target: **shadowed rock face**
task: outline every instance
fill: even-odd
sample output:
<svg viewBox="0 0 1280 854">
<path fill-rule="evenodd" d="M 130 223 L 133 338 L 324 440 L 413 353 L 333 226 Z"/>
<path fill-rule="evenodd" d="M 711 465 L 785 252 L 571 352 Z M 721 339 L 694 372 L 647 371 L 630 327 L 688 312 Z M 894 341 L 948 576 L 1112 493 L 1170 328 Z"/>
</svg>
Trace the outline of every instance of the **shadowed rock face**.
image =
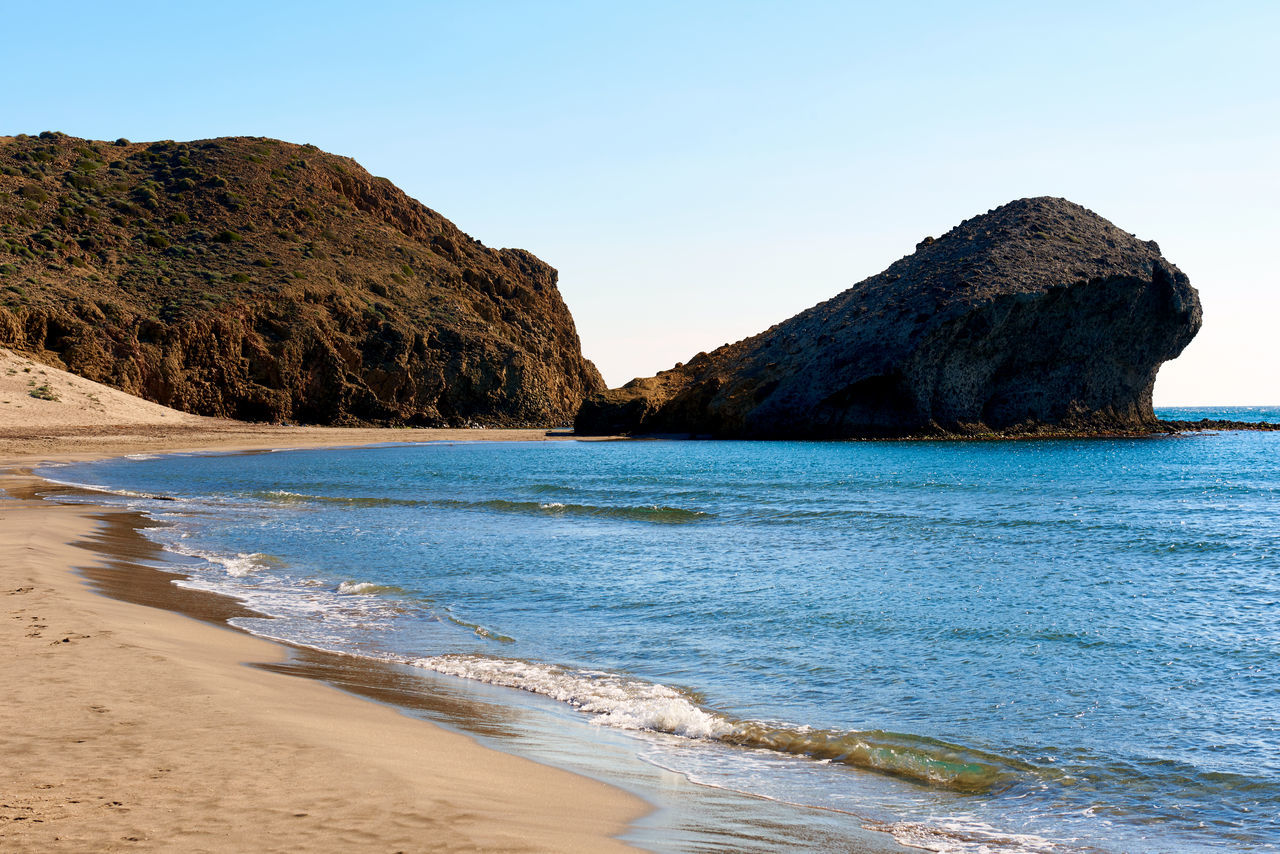
<svg viewBox="0 0 1280 854">
<path fill-rule="evenodd" d="M 567 424 L 585 395 L 604 388 L 596 368 L 582 356 L 574 322 L 557 289 L 557 271 L 522 249 L 490 249 L 352 160 L 303 146 L 262 138 L 225 138 L 182 143 L 105 143 L 46 132 L 39 137 L 0 137 L 0 344 L 145 398 L 198 414 L 305 423 L 517 426 Z"/>
<path fill-rule="evenodd" d="M 1159 364 L 1177 356 L 1202 325 L 1198 295 L 1183 273 L 1162 258 L 1155 242 L 1142 242 L 1088 210 L 1066 200 L 1048 197 L 1018 200 L 964 222 L 939 239 L 925 238 L 911 255 L 840 294 L 752 338 L 695 356 L 689 363 L 587 398 L 577 416 L 574 429 L 583 434 L 685 434 L 755 438 L 838 438 L 931 435 L 1139 432 L 1158 428 L 1150 399 Z"/>
</svg>

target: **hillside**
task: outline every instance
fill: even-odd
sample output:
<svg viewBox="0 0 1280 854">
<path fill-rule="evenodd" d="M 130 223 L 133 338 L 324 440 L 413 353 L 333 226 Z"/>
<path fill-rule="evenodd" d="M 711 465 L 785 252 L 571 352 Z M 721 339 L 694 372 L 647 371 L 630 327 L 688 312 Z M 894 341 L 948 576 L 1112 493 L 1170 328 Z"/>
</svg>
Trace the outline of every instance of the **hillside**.
<svg viewBox="0 0 1280 854">
<path fill-rule="evenodd" d="M 585 395 L 604 388 L 598 371 L 583 357 L 573 320 L 558 291 L 556 271 L 523 249 L 492 250 L 354 161 L 307 146 L 260 138 L 224 138 L 190 142 L 110 143 L 48 133 L 0 138 L 0 343 L 82 376 L 187 412 L 251 420 L 335 424 L 485 425 L 492 426 L 566 424 Z"/>
<path fill-rule="evenodd" d="M 1161 257 L 1157 244 L 1140 240 L 1087 209 L 1061 198 L 1020 199 L 963 222 L 940 238 L 925 237 L 912 254 L 836 296 L 756 336 L 697 356 L 664 372 L 588 398 L 574 421 L 577 433 L 681 434 L 761 438 L 830 438 L 1065 433 L 1088 434 L 1161 430 L 1150 401 L 1159 364 L 1177 356 L 1201 327 L 1199 296 L 1182 272 Z"/>
</svg>

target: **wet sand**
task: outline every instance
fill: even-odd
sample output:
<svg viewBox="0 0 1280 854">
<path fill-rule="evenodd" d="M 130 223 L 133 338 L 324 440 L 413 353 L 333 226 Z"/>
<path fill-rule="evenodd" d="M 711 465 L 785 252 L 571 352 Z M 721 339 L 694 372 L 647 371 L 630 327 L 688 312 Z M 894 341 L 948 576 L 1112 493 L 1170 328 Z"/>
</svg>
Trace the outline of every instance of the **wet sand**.
<svg viewBox="0 0 1280 854">
<path fill-rule="evenodd" d="M 158 571 L 131 571 L 153 546 L 133 527 L 138 520 L 88 504 L 60 504 L 37 498 L 43 482 L 11 471 L 0 478 L 8 496 L 0 501 L 0 601 L 4 601 L 5 696 L 0 705 L 0 849 L 7 851 L 115 851 L 119 850 L 254 851 L 569 851 L 627 850 L 612 838 L 649 809 L 643 801 L 599 782 L 482 747 L 473 740 L 311 681 L 272 671 L 289 657 L 281 646 L 221 627 L 222 620 L 244 610 L 235 600 L 178 588 Z M 86 585 L 73 568 L 85 567 Z"/>
</svg>

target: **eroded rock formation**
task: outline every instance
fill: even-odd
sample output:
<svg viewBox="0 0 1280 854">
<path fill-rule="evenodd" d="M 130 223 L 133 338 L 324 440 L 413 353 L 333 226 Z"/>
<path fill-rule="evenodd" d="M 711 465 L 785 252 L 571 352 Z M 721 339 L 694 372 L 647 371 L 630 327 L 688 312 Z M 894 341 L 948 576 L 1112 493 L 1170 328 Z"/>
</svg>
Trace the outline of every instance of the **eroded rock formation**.
<svg viewBox="0 0 1280 854">
<path fill-rule="evenodd" d="M 1201 327 L 1199 296 L 1184 274 L 1161 257 L 1157 244 L 1140 240 L 1079 205 L 1055 197 L 1017 200 L 966 221 L 938 239 L 925 238 L 912 254 L 842 293 L 754 337 L 694 357 L 688 363 L 587 398 L 575 419 L 575 431 L 585 434 L 665 434 L 760 438 L 837 438 L 945 435 L 1138 432 L 1159 429 L 1150 400 L 1159 364 L 1177 356 Z"/>
</svg>

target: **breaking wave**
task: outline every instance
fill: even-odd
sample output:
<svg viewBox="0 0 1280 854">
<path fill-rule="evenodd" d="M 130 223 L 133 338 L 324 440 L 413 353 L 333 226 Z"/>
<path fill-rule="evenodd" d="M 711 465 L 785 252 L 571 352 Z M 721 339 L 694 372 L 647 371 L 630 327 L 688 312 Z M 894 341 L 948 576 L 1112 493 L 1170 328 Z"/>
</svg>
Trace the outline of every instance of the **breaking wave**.
<svg viewBox="0 0 1280 854">
<path fill-rule="evenodd" d="M 247 553 L 225 554 L 186 548 L 179 543 L 166 543 L 166 548 L 180 555 L 196 558 L 221 568 L 230 576 L 237 578 L 248 577 L 266 569 L 279 568 L 283 564 L 278 557 L 262 553 Z"/>
<path fill-rule="evenodd" d="M 404 589 L 395 585 L 386 585 L 364 581 L 343 581 L 338 586 L 336 592 L 345 595 L 374 595 L 390 593 L 405 593 Z"/>
<path fill-rule="evenodd" d="M 743 722 L 701 706 L 696 696 L 680 689 L 601 671 L 576 670 L 555 665 L 466 654 L 414 658 L 409 664 L 440 673 L 526 691 L 553 698 L 591 716 L 594 724 L 622 729 L 649 731 L 843 764 L 953 791 L 973 793 L 993 791 L 1013 782 L 1018 773 L 1033 770 L 1029 766 L 992 754 L 920 736 L 880 731 L 822 730 L 747 720 Z"/>
</svg>

